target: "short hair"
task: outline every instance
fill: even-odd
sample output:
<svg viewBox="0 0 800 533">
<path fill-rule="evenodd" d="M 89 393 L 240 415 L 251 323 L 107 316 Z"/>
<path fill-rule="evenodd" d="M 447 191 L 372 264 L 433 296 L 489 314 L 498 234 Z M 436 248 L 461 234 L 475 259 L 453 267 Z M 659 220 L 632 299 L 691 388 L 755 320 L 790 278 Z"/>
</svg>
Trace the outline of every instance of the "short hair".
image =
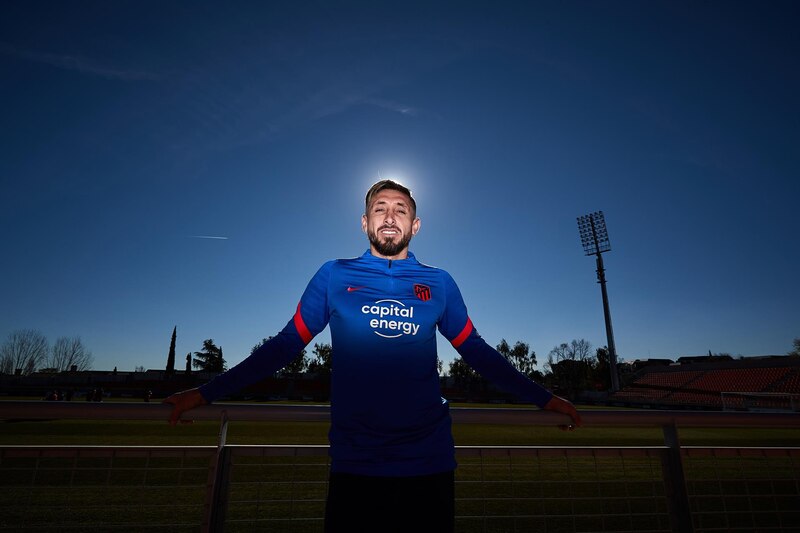
<svg viewBox="0 0 800 533">
<path fill-rule="evenodd" d="M 399 183 L 388 179 L 384 180 L 381 180 L 372 185 L 366 194 L 365 201 L 365 213 L 369 212 L 370 205 L 375 195 L 376 195 L 383 190 L 393 190 L 398 191 L 408 196 L 411 204 L 412 214 L 412 218 L 416 218 L 416 203 L 409 188 Z"/>
</svg>

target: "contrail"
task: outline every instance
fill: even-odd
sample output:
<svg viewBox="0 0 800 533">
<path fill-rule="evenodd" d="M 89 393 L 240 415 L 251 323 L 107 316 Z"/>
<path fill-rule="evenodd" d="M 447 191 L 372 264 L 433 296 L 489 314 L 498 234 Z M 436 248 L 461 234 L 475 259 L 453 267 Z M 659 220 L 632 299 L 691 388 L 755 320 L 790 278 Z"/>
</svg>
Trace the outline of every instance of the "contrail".
<svg viewBox="0 0 800 533">
<path fill-rule="evenodd" d="M 219 236 L 199 235 L 193 235 L 188 237 L 191 237 L 189 238 L 204 239 L 224 240 L 228 240 L 228 237 L 224 236 Z"/>
<path fill-rule="evenodd" d="M 119 69 L 99 64 L 90 59 L 80 56 L 60 54 L 41 53 L 15 47 L 4 42 L 0 42 L 0 53 L 6 54 L 36 62 L 48 64 L 58 68 L 96 75 L 104 78 L 133 81 L 140 80 L 157 80 L 158 76 L 150 72 L 127 69 Z"/>
</svg>

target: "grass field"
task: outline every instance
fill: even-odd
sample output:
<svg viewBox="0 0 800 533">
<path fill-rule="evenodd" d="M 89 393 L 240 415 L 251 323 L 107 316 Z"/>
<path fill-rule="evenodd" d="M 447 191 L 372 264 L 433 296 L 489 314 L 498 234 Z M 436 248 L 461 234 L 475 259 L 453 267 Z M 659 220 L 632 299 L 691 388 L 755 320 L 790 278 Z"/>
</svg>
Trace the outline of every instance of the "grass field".
<svg viewBox="0 0 800 533">
<path fill-rule="evenodd" d="M 219 424 L 215 422 L 199 422 L 172 427 L 165 423 L 146 421 L 91 421 L 65 420 L 61 421 L 25 421 L 0 423 L 0 445 L 104 445 L 127 446 L 133 445 L 168 446 L 217 445 Z M 456 444 L 462 446 L 653 446 L 664 444 L 661 430 L 656 428 L 585 428 L 568 433 L 552 428 L 511 425 L 469 425 L 455 425 L 453 431 Z M 319 422 L 234 422 L 229 425 L 227 444 L 327 444 L 328 424 Z M 681 444 L 685 446 L 800 446 L 800 429 L 715 429 L 687 428 L 680 431 Z"/>
<path fill-rule="evenodd" d="M 19 456 L 4 454 L 0 460 L 0 531 L 171 531 L 199 531 L 213 449 L 187 455 L 182 446 L 215 446 L 220 426 L 215 422 L 199 422 L 171 427 L 165 422 L 52 420 L 0 422 L 0 447 L 16 445 L 133 446 L 176 446 L 156 453 L 144 450 L 114 451 L 102 456 L 91 453 Z M 544 427 L 463 424 L 453 426 L 457 446 L 552 446 L 556 448 L 460 452 L 457 476 L 458 532 L 546 531 L 551 533 L 601 531 L 670 531 L 660 451 L 640 447 L 664 445 L 659 428 L 583 428 L 572 433 Z M 695 531 L 800 531 L 800 462 L 797 455 L 738 454 L 737 447 L 800 446 L 800 429 L 701 429 L 679 430 L 683 446 L 732 447 L 721 455 L 698 451 L 684 460 Z M 226 531 L 320 531 L 328 460 L 323 450 L 304 455 L 270 456 L 258 447 L 241 449 L 233 454 Z M 260 445 L 327 444 L 327 422 L 231 422 L 228 432 L 227 444 Z M 589 447 L 584 451 L 566 453 L 561 447 Z M 619 451 L 599 451 L 602 447 L 620 447 Z"/>
<path fill-rule="evenodd" d="M 171 427 L 166 422 L 140 421 L 43 420 L 0 422 L 0 445 L 133 445 L 166 446 L 216 445 L 218 441 L 219 422 L 197 422 Z M 453 430 L 456 445 L 467 446 L 651 446 L 664 444 L 663 435 L 659 428 L 608 428 L 588 427 L 572 432 L 564 432 L 557 429 L 538 426 L 487 424 L 455 424 Z M 327 444 L 328 423 L 319 422 L 237 422 L 230 423 L 227 440 L 228 444 Z M 685 446 L 800 446 L 800 429 L 719 429 L 685 428 L 680 430 L 681 444 Z M 516 408 L 520 405 L 454 404 L 454 407 Z M 596 408 L 581 406 L 582 411 Z"/>
</svg>

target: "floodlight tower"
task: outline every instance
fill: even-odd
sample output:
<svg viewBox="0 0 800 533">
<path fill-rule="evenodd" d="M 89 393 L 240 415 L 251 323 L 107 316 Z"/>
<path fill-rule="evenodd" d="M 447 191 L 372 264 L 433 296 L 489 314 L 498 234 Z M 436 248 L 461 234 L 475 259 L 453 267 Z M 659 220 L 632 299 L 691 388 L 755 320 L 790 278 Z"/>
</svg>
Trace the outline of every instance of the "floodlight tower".
<svg viewBox="0 0 800 533">
<path fill-rule="evenodd" d="M 601 254 L 611 250 L 604 216 L 602 211 L 597 211 L 577 218 L 578 226 L 582 245 L 586 255 L 596 255 L 598 282 L 601 286 L 606 331 L 609 355 L 609 363 L 611 375 L 611 385 L 613 391 L 619 391 L 619 379 L 617 371 L 617 357 L 614 340 L 606 286 L 605 271 Z"/>
</svg>

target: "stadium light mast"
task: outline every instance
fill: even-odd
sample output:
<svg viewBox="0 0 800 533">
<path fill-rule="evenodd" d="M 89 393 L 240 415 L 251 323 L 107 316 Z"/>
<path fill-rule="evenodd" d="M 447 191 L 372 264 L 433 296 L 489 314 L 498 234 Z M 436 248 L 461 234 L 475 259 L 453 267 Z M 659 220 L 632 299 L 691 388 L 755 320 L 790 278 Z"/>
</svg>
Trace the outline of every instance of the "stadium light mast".
<svg viewBox="0 0 800 533">
<path fill-rule="evenodd" d="M 601 286 L 606 331 L 608 347 L 612 390 L 616 392 L 619 388 L 619 379 L 617 369 L 617 356 L 615 346 L 606 285 L 605 271 L 601 254 L 611 249 L 603 213 L 601 210 L 577 218 L 578 226 L 582 245 L 584 249 L 585 255 L 596 255 L 597 271 L 598 282 Z"/>
</svg>

